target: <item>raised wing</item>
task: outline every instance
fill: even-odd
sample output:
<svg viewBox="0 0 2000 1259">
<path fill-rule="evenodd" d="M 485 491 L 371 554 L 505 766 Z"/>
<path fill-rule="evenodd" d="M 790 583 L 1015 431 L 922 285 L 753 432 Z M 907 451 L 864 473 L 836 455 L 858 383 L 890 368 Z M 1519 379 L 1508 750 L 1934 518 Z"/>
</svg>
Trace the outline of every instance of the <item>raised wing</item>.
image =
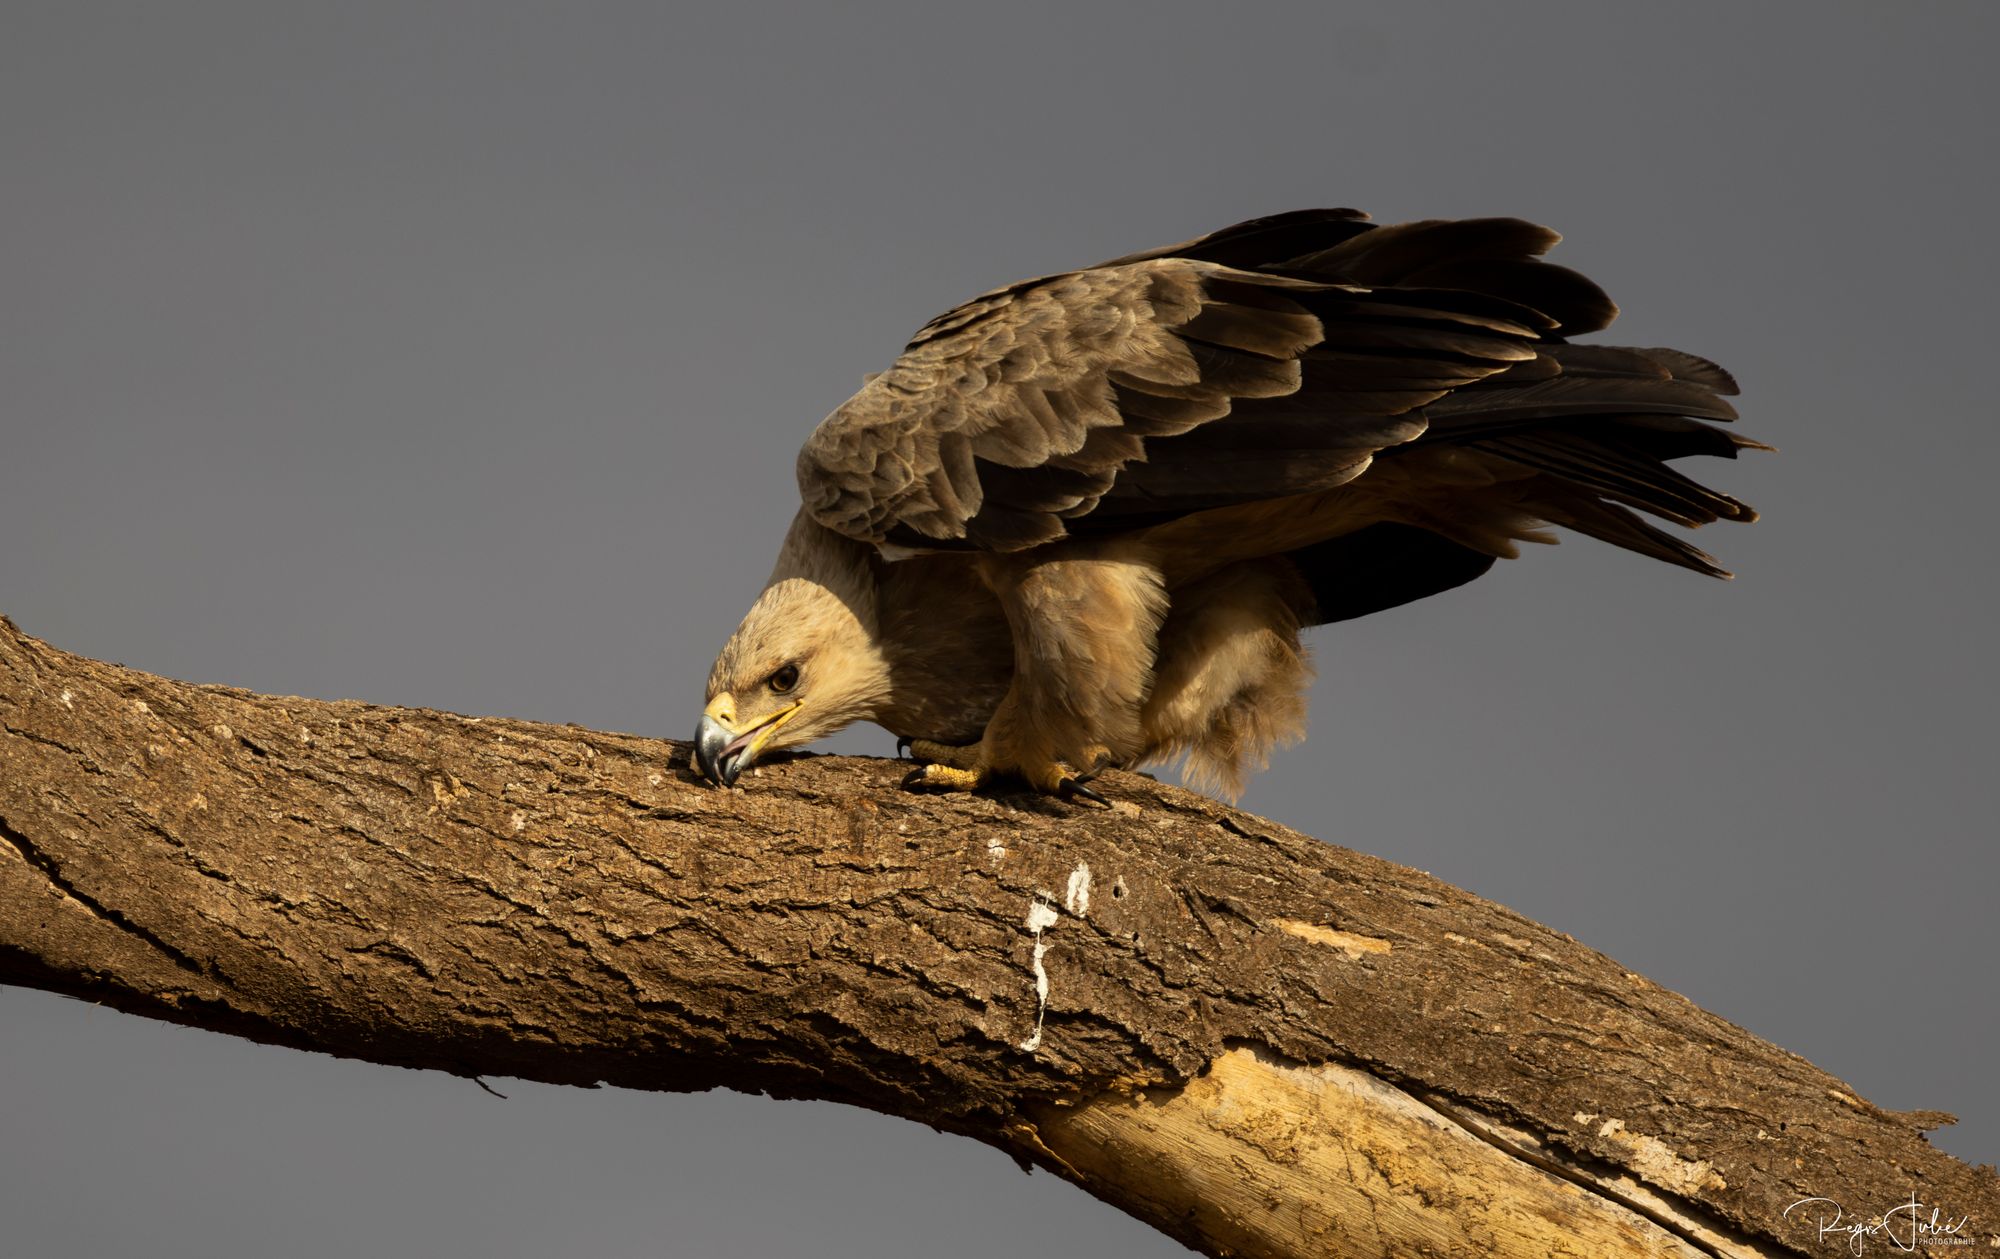
<svg viewBox="0 0 2000 1259">
<path fill-rule="evenodd" d="M 1336 485 L 1360 473 L 1376 450 L 1412 439 L 1426 427 L 1418 408 L 1452 389 L 1535 357 L 1534 343 L 1555 321 L 1493 295 L 1421 288 L 1366 292 L 1314 255 L 1340 251 L 1358 225 L 1344 217 L 1298 225 L 1278 247 L 1309 246 L 1301 270 L 1254 271 L 1197 256 L 1145 257 L 1015 285 L 977 299 L 927 324 L 895 363 L 825 421 L 807 442 L 798 464 L 802 496 L 813 517 L 842 533 L 875 542 L 1014 550 L 1062 538 L 1099 511 L 1098 529 L 1142 515 L 1148 519 Z M 1243 237 L 1270 247 L 1274 220 L 1259 220 L 1179 248 L 1249 260 Z M 1545 245 L 1553 235 L 1505 220 L 1477 243 L 1486 252 Z"/>
<path fill-rule="evenodd" d="M 1067 537 L 1137 527 L 1208 509 L 1332 487 L 1361 474 L 1377 452 L 1425 437 L 1469 442 L 1554 476 L 1572 468 L 1575 452 L 1519 438 L 1574 416 L 1608 414 L 1675 450 L 1741 445 L 1684 416 L 1729 419 L 1724 374 L 1692 356 L 1564 346 L 1565 336 L 1604 328 L 1617 310 L 1592 282 L 1537 258 L 1560 238 L 1520 219 L 1432 221 L 1375 228 L 1354 210 L 1311 210 L 1253 220 L 1195 240 L 991 292 L 930 322 L 892 365 L 823 422 L 802 450 L 797 471 L 806 508 L 821 524 L 867 542 L 1012 551 Z M 1609 465 L 1590 467 L 1592 502 L 1646 472 Z M 1644 450 L 1634 457 L 1658 470 L 1661 454 Z"/>
</svg>

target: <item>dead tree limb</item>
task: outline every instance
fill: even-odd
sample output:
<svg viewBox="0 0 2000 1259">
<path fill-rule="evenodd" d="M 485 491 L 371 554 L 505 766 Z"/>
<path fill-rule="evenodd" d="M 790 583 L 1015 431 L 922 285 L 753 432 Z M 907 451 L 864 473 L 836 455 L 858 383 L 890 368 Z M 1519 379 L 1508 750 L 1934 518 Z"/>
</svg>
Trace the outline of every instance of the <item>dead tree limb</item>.
<svg viewBox="0 0 2000 1259">
<path fill-rule="evenodd" d="M 262 1041 L 453 1073 L 670 1090 L 722 1087 L 850 1102 L 981 1139 L 1046 1168 L 1208 1254 L 1605 1256 L 1841 1253 L 1847 1234 L 1822 1234 L 1833 1209 L 1904 1235 L 1920 1224 L 2000 1247 L 2000 1180 L 1931 1148 L 1919 1131 L 1940 1116 L 1885 1113 L 1830 1076 L 1545 927 L 1414 871 L 1320 842 L 1140 776 L 1110 776 L 1111 812 L 1087 812 L 1029 797 L 915 797 L 893 789 L 901 768 L 882 761 L 804 758 L 768 765 L 746 789 L 720 791 L 693 780 L 681 745 L 567 727 L 255 694 L 173 681 L 61 653 L 0 622 L 0 978 Z"/>
</svg>

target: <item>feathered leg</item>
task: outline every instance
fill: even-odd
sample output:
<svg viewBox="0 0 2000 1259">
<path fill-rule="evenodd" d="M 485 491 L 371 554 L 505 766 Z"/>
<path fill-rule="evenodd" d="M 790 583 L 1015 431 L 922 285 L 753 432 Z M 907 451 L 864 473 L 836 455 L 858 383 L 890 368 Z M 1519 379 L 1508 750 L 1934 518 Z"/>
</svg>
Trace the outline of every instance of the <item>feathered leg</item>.
<svg viewBox="0 0 2000 1259">
<path fill-rule="evenodd" d="M 1301 611 L 1310 601 L 1309 589 L 1289 561 L 1277 559 L 1237 566 L 1174 591 L 1172 612 L 1161 629 L 1154 685 L 1141 714 L 1146 745 L 1142 759 L 1186 758 L 1186 779 L 1236 798 L 1249 775 L 1267 767 L 1272 749 L 1304 738 L 1308 688 L 1313 674 L 1299 639 Z"/>
<path fill-rule="evenodd" d="M 1138 547 L 1120 549 L 1076 549 L 1035 563 L 999 556 L 986 562 L 985 576 L 1004 608 L 1012 635 L 1015 663 L 1012 685 L 989 722 L 970 764 L 956 749 L 924 748 L 934 759 L 905 780 L 912 787 L 969 791 L 997 776 L 1015 777 L 1042 792 L 1069 794 L 1097 768 L 1134 761 L 1146 746 L 1139 713 L 1150 685 L 1157 632 L 1167 604 L 1159 572 Z"/>
</svg>

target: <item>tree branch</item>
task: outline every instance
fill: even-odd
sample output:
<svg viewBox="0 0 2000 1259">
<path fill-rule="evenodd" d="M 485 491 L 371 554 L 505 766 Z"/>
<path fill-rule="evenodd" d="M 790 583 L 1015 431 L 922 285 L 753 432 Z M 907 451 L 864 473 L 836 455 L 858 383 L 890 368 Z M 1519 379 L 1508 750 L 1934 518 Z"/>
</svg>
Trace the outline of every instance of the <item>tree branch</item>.
<svg viewBox="0 0 2000 1259">
<path fill-rule="evenodd" d="M 1913 1199 L 1979 1246 L 2000 1246 L 2000 1180 L 1931 1148 L 1919 1131 L 1945 1117 L 1885 1113 L 1830 1076 L 1554 932 L 1420 873 L 1320 842 L 1137 775 L 1107 775 L 1113 810 L 1088 813 L 1032 797 L 908 796 L 891 762 L 805 757 L 766 765 L 746 789 L 719 791 L 693 779 L 683 746 L 568 727 L 291 698 L 175 682 L 57 651 L 0 622 L 0 979 L 264 1041 L 455 1073 L 668 1090 L 727 1088 L 848 1101 L 1004 1147 L 1210 1254 L 1761 1255 L 1834 1252 L 1818 1197 L 1862 1222 Z"/>
</svg>

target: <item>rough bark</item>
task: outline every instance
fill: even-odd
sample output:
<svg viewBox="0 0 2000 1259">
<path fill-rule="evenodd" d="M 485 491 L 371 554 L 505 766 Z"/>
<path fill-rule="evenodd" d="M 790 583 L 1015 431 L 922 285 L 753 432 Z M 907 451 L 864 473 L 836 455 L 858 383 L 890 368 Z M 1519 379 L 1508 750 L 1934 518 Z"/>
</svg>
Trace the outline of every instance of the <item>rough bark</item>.
<svg viewBox="0 0 2000 1259">
<path fill-rule="evenodd" d="M 1757 1255 L 1843 1252 L 1846 1234 L 1819 1235 L 1829 1199 L 1855 1223 L 1914 1200 L 1977 1247 L 2000 1246 L 2000 1179 L 1931 1148 L 1920 1133 L 1942 1117 L 1883 1112 L 1837 1080 L 1559 934 L 1418 872 L 1318 841 L 1137 775 L 1107 775 L 1108 812 L 1017 796 L 919 797 L 895 791 L 901 765 L 800 756 L 725 792 L 694 780 L 682 745 L 566 727 L 283 697 L 181 683 L 61 653 L 0 622 L 0 978 L 263 1041 L 454 1073 L 671 1090 L 721 1087 L 846 1101 L 978 1138 L 1055 1172 L 1204 1252 L 1249 1255 Z"/>
</svg>

